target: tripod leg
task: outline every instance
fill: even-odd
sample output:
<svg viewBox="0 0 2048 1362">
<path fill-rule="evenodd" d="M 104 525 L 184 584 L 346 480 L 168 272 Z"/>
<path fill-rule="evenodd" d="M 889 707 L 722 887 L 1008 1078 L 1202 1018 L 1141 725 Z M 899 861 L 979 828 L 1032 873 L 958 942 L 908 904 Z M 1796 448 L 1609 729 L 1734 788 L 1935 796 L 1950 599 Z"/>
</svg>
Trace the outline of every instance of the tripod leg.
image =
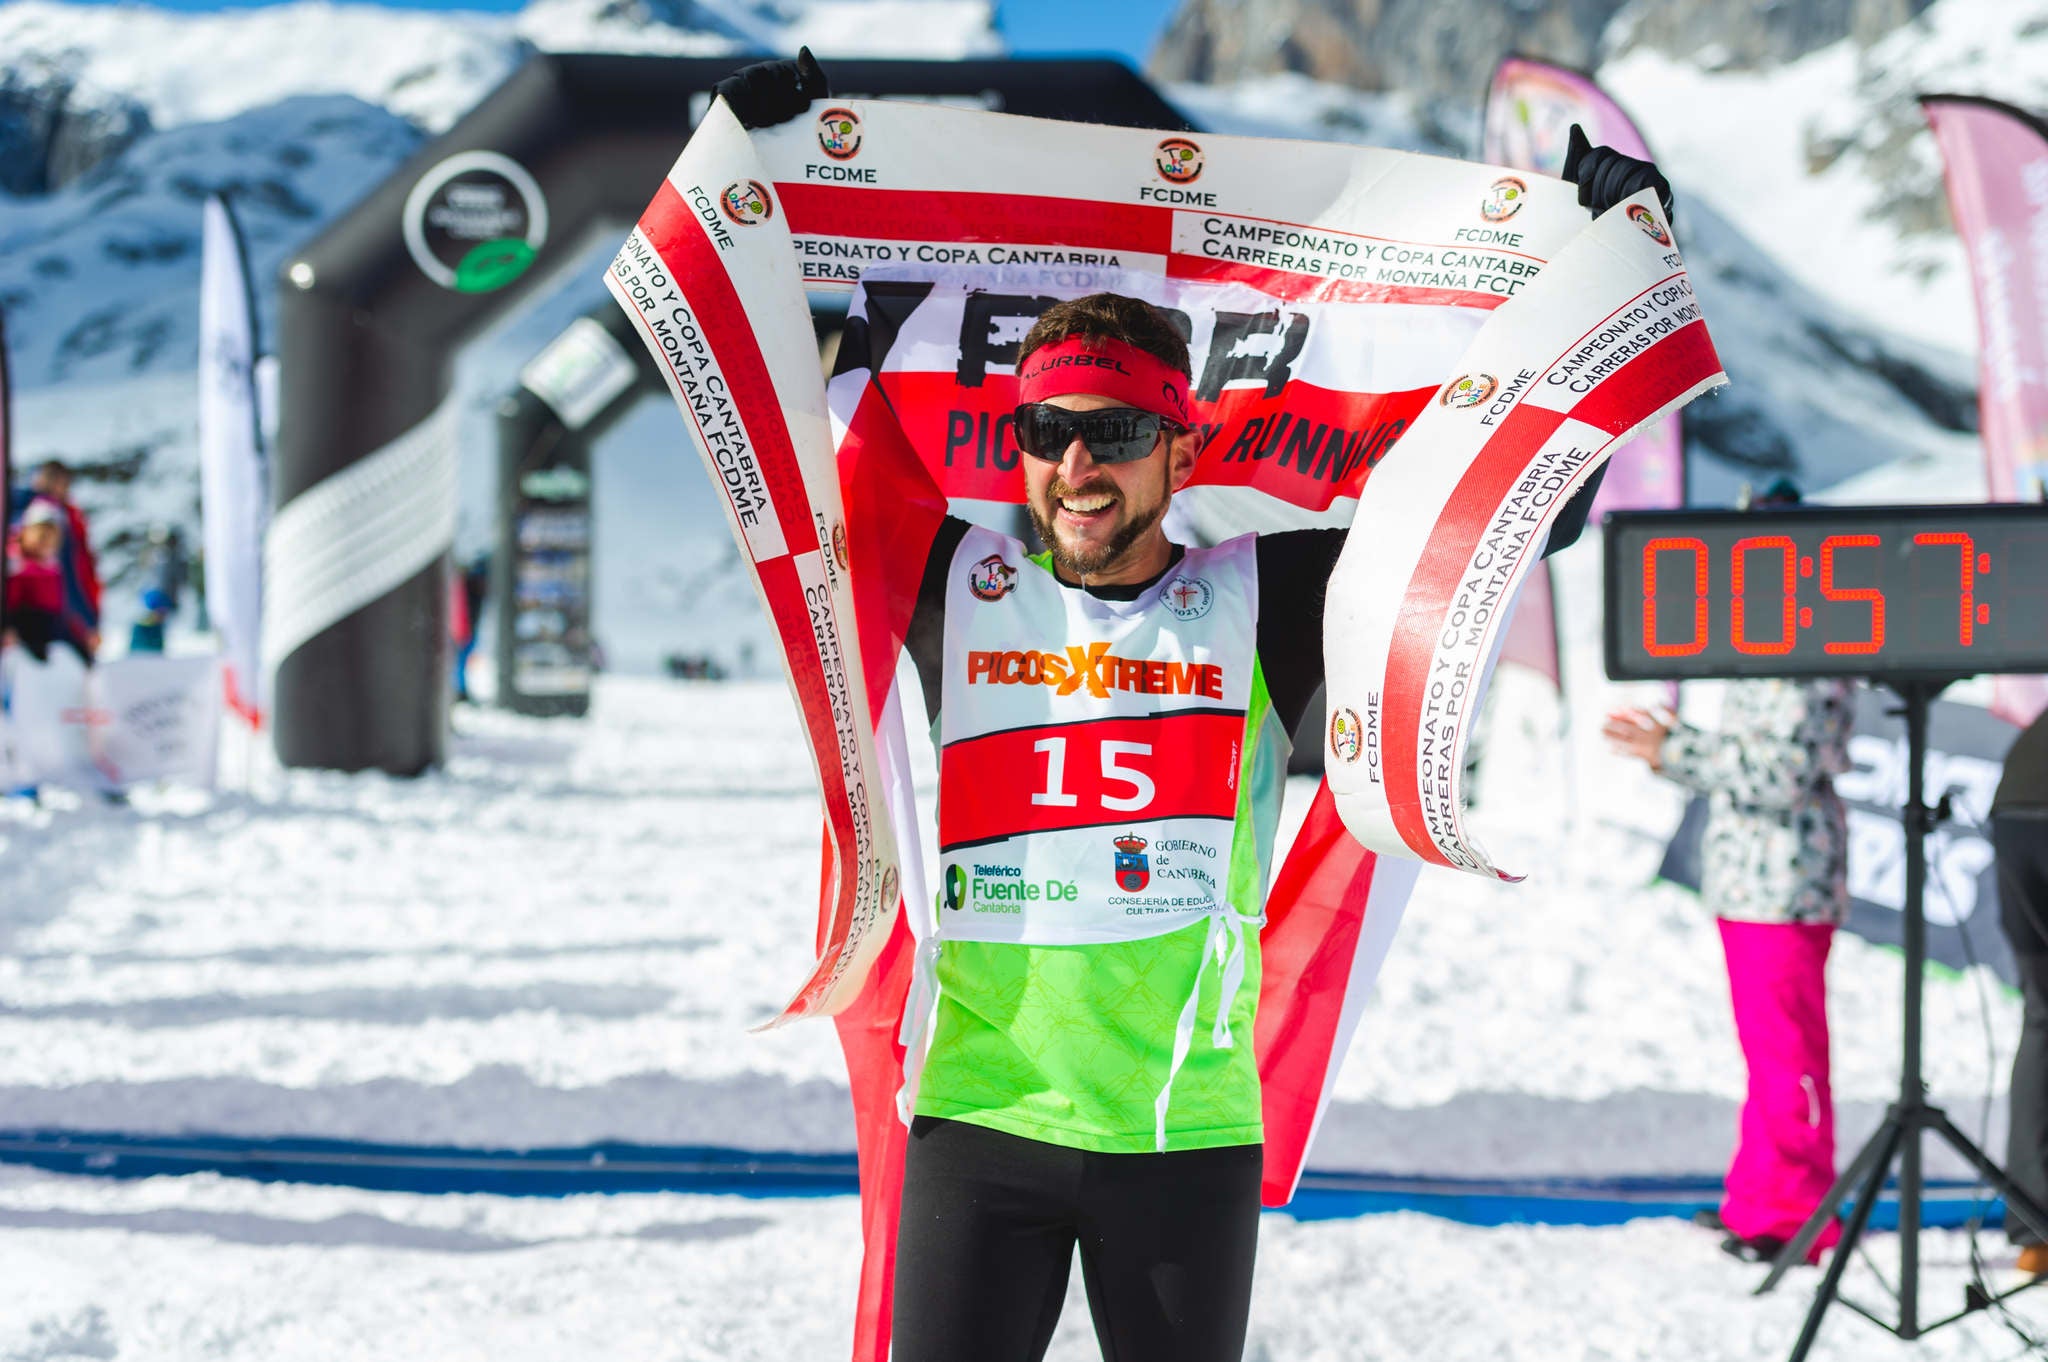
<svg viewBox="0 0 2048 1362">
<path fill-rule="evenodd" d="M 1823 1316 L 1835 1297 L 1851 1253 L 1867 1226 L 1893 1157 L 1898 1150 L 1904 1129 L 1895 1109 L 1866 1150 L 1879 1149 L 1878 1157 L 1871 1163 L 1855 1207 L 1833 1252 L 1822 1282 L 1788 1362 L 1803 1362 L 1816 1339 Z"/>
<path fill-rule="evenodd" d="M 1993 1191 L 2004 1198 L 2008 1216 L 2014 1216 L 2034 1234 L 2036 1242 L 2048 1242 L 2048 1210 L 2036 1204 L 2005 1170 L 1995 1163 L 1956 1128 L 1943 1111 L 1930 1107 L 1925 1123 L 1934 1130 L 1974 1167 Z"/>
<path fill-rule="evenodd" d="M 1897 1109 L 1893 1108 L 1847 1168 L 1840 1174 L 1827 1194 L 1795 1235 L 1774 1260 L 1771 1270 L 1753 1294 L 1769 1294 L 1791 1268 L 1803 1264 L 1809 1251 L 1848 1195 L 1866 1176 L 1871 1162 L 1887 1155 L 1897 1127 Z"/>
</svg>

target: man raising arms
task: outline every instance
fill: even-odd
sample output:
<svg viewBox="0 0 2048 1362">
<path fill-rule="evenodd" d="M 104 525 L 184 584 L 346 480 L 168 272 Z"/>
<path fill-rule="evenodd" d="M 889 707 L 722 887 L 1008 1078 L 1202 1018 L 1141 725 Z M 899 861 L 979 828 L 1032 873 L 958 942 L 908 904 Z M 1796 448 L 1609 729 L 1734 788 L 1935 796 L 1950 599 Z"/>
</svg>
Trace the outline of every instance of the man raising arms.
<svg viewBox="0 0 2048 1362">
<path fill-rule="evenodd" d="M 1186 342 L 1166 315 L 1140 299 L 1099 293 L 1049 307 L 1019 347 L 1016 423 L 1028 509 L 1045 551 L 949 517 L 930 550 L 908 638 L 940 750 L 936 1005 L 909 1138 L 897 1252 L 893 1356 L 900 1362 L 1036 1362 L 1051 1341 L 1077 1246 L 1100 1345 L 1114 1362 L 1235 1362 L 1243 1353 L 1257 1234 L 1262 1159 L 1261 1090 L 1252 1041 L 1260 974 L 1259 935 L 1291 734 L 1323 679 L 1322 599 L 1346 532 L 1301 530 L 1188 548 L 1168 539 L 1163 516 L 1197 462 Z M 747 127 L 788 120 L 829 91 L 809 53 L 741 71 L 718 88 Z M 1578 145 L 1581 197 L 1596 213 L 1661 178 L 1650 165 Z M 1549 549 L 1578 537 L 1593 488 L 1564 509 Z"/>
</svg>

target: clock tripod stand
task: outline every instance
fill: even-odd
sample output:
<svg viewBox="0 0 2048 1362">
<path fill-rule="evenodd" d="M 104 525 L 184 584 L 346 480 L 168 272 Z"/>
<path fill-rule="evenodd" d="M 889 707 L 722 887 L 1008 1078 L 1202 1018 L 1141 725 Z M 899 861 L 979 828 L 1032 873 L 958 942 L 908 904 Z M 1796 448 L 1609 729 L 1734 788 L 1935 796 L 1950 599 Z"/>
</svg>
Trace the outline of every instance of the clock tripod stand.
<svg viewBox="0 0 2048 1362">
<path fill-rule="evenodd" d="M 1929 704 L 1949 680 L 1886 680 L 1901 699 L 1908 737 L 1908 796 L 1903 811 L 1906 859 L 1903 945 L 1905 976 L 1904 1033 L 1900 1094 L 1878 1127 L 1795 1236 L 1778 1255 L 1756 1294 L 1771 1292 L 1793 1266 L 1803 1263 L 1809 1250 L 1846 1201 L 1854 1203 L 1788 1362 L 1805 1362 L 1829 1305 L 1839 1302 L 1904 1340 L 1912 1340 L 2039 1283 L 2034 1278 L 1997 1295 L 1971 1290 L 1961 1311 L 1924 1324 L 1919 1315 L 1919 1234 L 1924 1183 L 1921 1150 L 1922 1133 L 1933 1132 L 1976 1169 L 1990 1189 L 2005 1199 L 2006 1214 L 2021 1221 L 2039 1241 L 2048 1242 L 2048 1215 L 1992 1159 L 1969 1140 L 1940 1108 L 1927 1101 L 1921 1066 L 1922 988 L 1926 951 L 1925 886 L 1927 837 L 1947 814 L 1924 803 L 1924 772 Z M 1895 1161 L 1898 1166 L 1900 1273 L 1896 1324 L 1838 1293 L 1849 1256 L 1868 1228 L 1871 1214 Z"/>
</svg>

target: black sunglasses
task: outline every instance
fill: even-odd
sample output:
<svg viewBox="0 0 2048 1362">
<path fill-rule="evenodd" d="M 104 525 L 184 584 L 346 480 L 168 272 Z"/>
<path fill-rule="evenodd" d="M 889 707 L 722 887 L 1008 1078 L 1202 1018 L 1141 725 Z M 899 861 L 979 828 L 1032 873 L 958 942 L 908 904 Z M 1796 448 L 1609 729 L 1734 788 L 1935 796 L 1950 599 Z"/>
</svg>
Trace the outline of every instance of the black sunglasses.
<svg viewBox="0 0 2048 1362">
<path fill-rule="evenodd" d="M 1023 451 L 1047 462 L 1059 462 L 1072 441 L 1079 438 L 1098 464 L 1115 464 L 1143 459 L 1152 452 L 1162 431 L 1179 432 L 1182 428 L 1158 415 L 1133 408 L 1108 408 L 1086 411 L 1075 411 L 1045 403 L 1027 403 L 1016 408 L 1014 419 L 1017 442 Z"/>
</svg>

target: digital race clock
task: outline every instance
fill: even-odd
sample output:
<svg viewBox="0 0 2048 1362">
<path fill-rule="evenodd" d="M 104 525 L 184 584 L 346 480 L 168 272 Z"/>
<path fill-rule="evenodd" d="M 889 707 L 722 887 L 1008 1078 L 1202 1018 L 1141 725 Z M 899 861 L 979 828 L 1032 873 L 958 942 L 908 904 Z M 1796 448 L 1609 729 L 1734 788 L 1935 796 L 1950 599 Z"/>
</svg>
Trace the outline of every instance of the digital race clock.
<svg viewBox="0 0 2048 1362">
<path fill-rule="evenodd" d="M 1999 672 L 2048 672 L 2048 505 L 1979 505 L 1890 507 L 1799 507 L 1780 510 L 1623 512 L 1605 517 L 1605 659 L 1608 675 L 1617 680 L 1820 675 L 1883 679 L 1948 678 Z"/>
</svg>

